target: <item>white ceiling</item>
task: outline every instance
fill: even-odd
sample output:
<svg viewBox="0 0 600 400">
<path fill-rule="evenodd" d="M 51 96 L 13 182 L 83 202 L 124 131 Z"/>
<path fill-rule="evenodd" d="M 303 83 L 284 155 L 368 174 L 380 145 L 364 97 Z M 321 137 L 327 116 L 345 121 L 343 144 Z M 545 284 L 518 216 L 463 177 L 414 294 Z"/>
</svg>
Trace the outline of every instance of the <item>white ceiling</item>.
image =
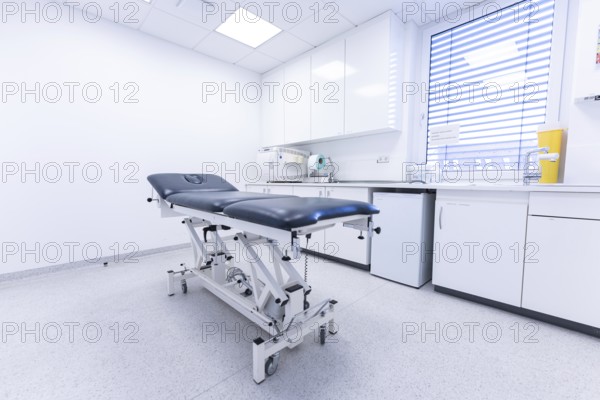
<svg viewBox="0 0 600 400">
<path fill-rule="evenodd" d="M 153 0 L 149 3 L 143 0 L 118 0 L 121 6 L 118 22 L 129 27 L 226 62 L 238 65 L 259 73 L 265 72 L 347 31 L 388 10 L 393 10 L 403 20 L 412 20 L 420 25 L 431 21 L 431 13 L 424 18 L 420 11 L 413 15 L 411 6 L 425 4 L 429 10 L 435 10 L 435 4 L 441 4 L 438 0 L 407 1 L 403 0 L 338 0 L 334 2 L 326 0 L 294 0 L 281 2 L 270 0 Z M 220 34 L 214 30 L 239 6 L 244 7 L 281 28 L 282 32 L 255 49 Z M 95 0 L 104 9 L 103 16 L 114 21 L 114 8 L 115 0 Z"/>
</svg>

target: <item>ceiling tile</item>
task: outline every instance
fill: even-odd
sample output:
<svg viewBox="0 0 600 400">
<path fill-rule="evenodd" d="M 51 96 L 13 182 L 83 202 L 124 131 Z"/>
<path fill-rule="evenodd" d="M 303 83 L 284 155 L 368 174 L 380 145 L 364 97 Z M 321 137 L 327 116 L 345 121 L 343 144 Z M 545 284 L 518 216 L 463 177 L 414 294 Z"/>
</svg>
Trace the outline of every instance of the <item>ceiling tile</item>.
<svg viewBox="0 0 600 400">
<path fill-rule="evenodd" d="M 256 48 L 262 53 L 279 60 L 285 62 L 315 47 L 313 46 L 287 32 L 282 32 L 262 45 Z"/>
<path fill-rule="evenodd" d="M 289 32 L 314 46 L 317 46 L 342 33 L 356 27 L 340 14 L 332 4 L 337 3 L 329 3 L 321 11 L 317 22 L 312 18 L 307 19 L 289 31 Z"/>
<path fill-rule="evenodd" d="M 213 2 L 198 0 L 153 0 L 152 4 L 156 8 L 206 29 L 213 30 L 223 22 L 224 18 L 221 11 L 221 4 L 224 2 Z"/>
<path fill-rule="evenodd" d="M 268 71 L 282 64 L 281 62 L 273 58 L 263 54 L 257 51 L 255 51 L 235 64 L 240 66 L 251 70 L 259 73 L 263 73 Z"/>
<path fill-rule="evenodd" d="M 395 10 L 399 11 L 403 10 L 402 3 L 397 0 L 379 0 L 375 1 L 353 0 L 347 0 L 345 1 L 337 2 L 339 8 L 339 12 L 346 18 L 355 25 L 361 24 L 389 10 L 395 9 Z M 418 5 L 421 2 L 412 1 L 409 3 Z"/>
<path fill-rule="evenodd" d="M 290 30 L 305 20 L 318 18 L 320 10 L 328 0 L 303 0 L 285 1 L 281 2 L 270 0 L 228 0 L 231 6 L 235 9 L 238 7 L 243 7 L 271 23 L 284 30 Z"/>
<path fill-rule="evenodd" d="M 210 33 L 210 31 L 180 19 L 157 9 L 152 10 L 139 30 L 144 32 L 169 41 L 188 48 L 192 48 L 197 45 L 200 41 Z"/>
<path fill-rule="evenodd" d="M 212 32 L 195 47 L 195 50 L 199 52 L 231 63 L 235 63 L 254 51 L 254 49 L 237 41 L 216 32 Z"/>
<path fill-rule="evenodd" d="M 101 12 L 101 16 L 105 19 L 137 30 L 143 23 L 152 9 L 152 6 L 143 0 L 94 0 L 94 2 L 82 3 L 77 7 L 82 7 L 88 4 L 92 5 L 93 4 L 100 6 Z M 97 14 L 95 13 L 96 7 L 92 6 L 88 6 L 86 10 L 90 18 L 94 18 Z"/>
</svg>

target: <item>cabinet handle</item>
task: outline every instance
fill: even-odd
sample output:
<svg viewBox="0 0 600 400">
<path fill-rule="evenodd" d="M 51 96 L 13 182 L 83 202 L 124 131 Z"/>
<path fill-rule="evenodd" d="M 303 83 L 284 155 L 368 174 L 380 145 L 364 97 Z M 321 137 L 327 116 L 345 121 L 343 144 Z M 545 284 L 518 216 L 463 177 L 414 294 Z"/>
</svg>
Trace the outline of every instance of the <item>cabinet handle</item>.
<svg viewBox="0 0 600 400">
<path fill-rule="evenodd" d="M 319 192 L 319 197 L 323 197 L 323 192 L 321 189 Z"/>
<path fill-rule="evenodd" d="M 441 231 L 442 228 L 442 218 L 443 210 L 443 206 L 440 207 L 439 220 L 439 227 Z"/>
<path fill-rule="evenodd" d="M 327 196 L 325 197 L 330 197 L 331 196 L 331 192 L 329 191 L 327 191 Z"/>
</svg>

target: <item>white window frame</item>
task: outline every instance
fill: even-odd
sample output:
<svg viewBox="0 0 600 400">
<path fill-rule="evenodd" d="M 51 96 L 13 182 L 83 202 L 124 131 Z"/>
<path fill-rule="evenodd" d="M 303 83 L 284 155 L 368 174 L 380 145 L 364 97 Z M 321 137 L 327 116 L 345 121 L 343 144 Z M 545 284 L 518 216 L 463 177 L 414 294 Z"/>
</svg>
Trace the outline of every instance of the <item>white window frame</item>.
<svg viewBox="0 0 600 400">
<path fill-rule="evenodd" d="M 560 126 L 561 118 L 562 81 L 563 77 L 565 48 L 566 44 L 568 11 L 569 7 L 568 0 L 555 0 L 555 8 L 552 43 L 546 117 L 546 126 Z M 460 18 L 447 18 L 443 21 L 430 23 L 422 27 L 422 53 L 420 79 L 422 89 L 429 87 L 431 40 L 433 36 L 457 26 L 471 21 L 483 16 L 484 9 L 488 4 L 493 4 L 503 8 L 519 3 L 524 0 L 487 0 L 468 10 L 463 11 Z M 415 125 L 416 129 L 418 152 L 416 156 L 416 163 L 426 164 L 428 139 L 428 117 L 429 101 L 419 98 L 419 111 L 416 115 Z M 489 8 L 490 12 L 499 8 Z"/>
</svg>

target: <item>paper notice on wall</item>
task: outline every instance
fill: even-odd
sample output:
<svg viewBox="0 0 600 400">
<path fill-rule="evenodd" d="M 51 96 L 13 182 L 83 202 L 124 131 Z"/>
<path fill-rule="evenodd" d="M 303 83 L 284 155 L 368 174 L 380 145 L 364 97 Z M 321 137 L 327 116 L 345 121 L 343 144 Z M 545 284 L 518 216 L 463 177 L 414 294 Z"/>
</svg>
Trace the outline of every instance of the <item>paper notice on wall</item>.
<svg viewBox="0 0 600 400">
<path fill-rule="evenodd" d="M 446 145 L 456 144 L 459 143 L 460 125 L 446 125 L 442 126 L 434 127 L 430 129 L 430 139 L 429 143 L 431 146 Z"/>
<path fill-rule="evenodd" d="M 596 64 L 599 65 L 600 65 L 600 26 L 598 29 L 598 40 L 597 47 Z"/>
</svg>

